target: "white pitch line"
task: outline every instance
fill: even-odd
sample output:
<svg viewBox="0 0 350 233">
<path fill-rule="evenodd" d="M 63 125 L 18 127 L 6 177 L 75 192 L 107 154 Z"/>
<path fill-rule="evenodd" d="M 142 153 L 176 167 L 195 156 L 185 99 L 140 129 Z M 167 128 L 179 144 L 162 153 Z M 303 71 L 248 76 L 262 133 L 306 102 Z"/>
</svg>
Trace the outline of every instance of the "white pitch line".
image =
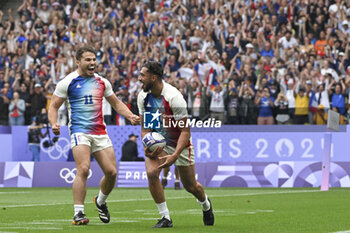
<svg viewBox="0 0 350 233">
<path fill-rule="evenodd" d="M 30 223 L 33 224 L 41 224 L 39 223 L 46 224 L 56 224 L 58 222 L 72 222 L 71 220 L 65 219 L 52 219 L 48 220 L 43 220 Z"/>
<path fill-rule="evenodd" d="M 58 222 L 71 222 L 71 220 L 63 219 L 48 219 L 46 220 L 42 220 L 40 221 L 47 222 L 45 221 Z"/>
<path fill-rule="evenodd" d="M 32 191 L 15 191 L 11 192 L 0 192 L 0 196 L 2 194 L 21 194 L 28 193 L 32 193 Z"/>
<path fill-rule="evenodd" d="M 16 224 L 20 225 L 24 224 L 22 225 L 34 225 L 31 227 L 36 227 L 37 225 L 53 225 L 57 223 L 51 222 L 42 222 L 36 221 L 34 222 L 16 222 Z M 13 226 L 13 223 L 0 223 L 0 228 L 10 227 Z M 45 226 L 48 227 L 52 227 L 50 226 Z M 71 222 L 70 220 L 69 222 Z M 41 226 L 37 226 L 39 227 Z"/>
<path fill-rule="evenodd" d="M 112 218 L 118 220 L 116 221 L 123 220 L 132 220 L 136 221 L 143 220 L 147 221 L 149 220 L 154 221 L 152 220 L 157 220 L 157 218 L 153 218 L 137 217 L 133 218 L 129 217 L 123 217 L 117 218 L 119 217 L 114 217 Z M 112 213 L 114 213 L 113 211 Z"/>
<path fill-rule="evenodd" d="M 118 222 L 127 223 L 132 223 L 141 222 L 137 220 L 114 220 L 111 222 L 115 222 L 120 223 Z"/>
<path fill-rule="evenodd" d="M 271 213 L 275 211 L 273 210 L 267 210 L 255 209 L 238 211 L 236 210 L 226 210 L 216 209 L 212 211 L 214 211 L 215 215 L 222 216 L 234 216 L 250 214 L 269 213 Z M 189 210 L 177 211 L 179 210 L 172 211 L 177 214 L 198 215 L 202 215 L 201 211 L 198 209 L 187 209 Z M 144 215 L 148 215 L 148 213 L 143 213 Z"/>
<path fill-rule="evenodd" d="M 321 192 L 318 190 L 293 190 L 295 191 L 290 191 L 270 192 L 264 192 L 244 193 L 238 194 L 210 195 L 211 199 L 213 197 L 225 197 L 246 196 L 254 196 L 263 195 L 284 194 L 302 193 Z M 70 205 L 73 203 L 69 202 L 70 203 L 64 202 L 58 202 L 56 203 L 44 203 L 40 204 L 40 203 L 31 204 L 11 205 L 4 206 L 4 205 L 0 206 L 0 208 L 10 208 L 25 207 L 46 206 L 66 205 Z M 139 199 L 134 199 L 114 200 L 108 200 L 108 203 L 120 203 L 124 202 L 145 201 L 151 201 L 154 199 L 150 198 L 137 198 Z M 167 197 L 166 200 L 187 199 L 193 199 L 193 196 L 188 196 L 184 197 Z M 88 201 L 84 203 L 87 204 L 91 204 L 94 202 L 90 201 Z"/>
<path fill-rule="evenodd" d="M 63 230 L 63 228 L 47 227 L 0 227 L 0 228 L 5 229 L 19 229 L 34 230 Z"/>
<path fill-rule="evenodd" d="M 43 219 L 39 221 L 27 222 L 24 223 L 28 224 L 26 223 L 35 224 L 44 223 L 51 224 L 55 224 L 55 222 L 71 222 L 71 220 L 65 219 Z M 2 225 L 5 223 L 0 223 L 0 225 Z M 19 224 L 22 222 L 17 223 Z M 98 217 L 97 219 L 99 219 Z"/>
<path fill-rule="evenodd" d="M 350 230 L 345 230 L 347 231 L 342 231 L 332 232 L 335 233 L 350 233 Z"/>
<path fill-rule="evenodd" d="M 51 206 L 60 205 L 73 204 L 71 203 L 62 203 L 64 202 L 60 203 L 59 202 L 55 203 L 48 203 L 42 204 L 38 203 L 34 204 L 26 204 L 16 205 L 0 206 L 0 208 L 10 208 L 23 207 L 27 207 L 42 206 Z M 84 202 L 87 203 L 89 202 Z"/>
<path fill-rule="evenodd" d="M 56 223 L 52 222 L 28 222 L 25 224 L 34 225 L 53 225 Z"/>
</svg>

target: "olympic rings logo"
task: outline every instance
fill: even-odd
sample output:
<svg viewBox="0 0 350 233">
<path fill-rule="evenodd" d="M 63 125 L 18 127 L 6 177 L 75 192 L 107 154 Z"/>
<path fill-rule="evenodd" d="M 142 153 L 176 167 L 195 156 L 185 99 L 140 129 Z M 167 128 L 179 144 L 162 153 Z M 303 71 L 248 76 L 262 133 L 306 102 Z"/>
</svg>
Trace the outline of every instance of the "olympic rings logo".
<svg viewBox="0 0 350 233">
<path fill-rule="evenodd" d="M 71 147 L 70 142 L 67 138 L 61 137 L 60 136 L 58 140 L 53 146 L 46 148 L 43 145 L 43 143 L 47 140 L 42 140 L 40 144 L 41 150 L 47 153 L 52 160 L 57 160 L 61 158 L 63 155 L 64 159 L 68 157 L 68 153 Z"/>
<path fill-rule="evenodd" d="M 70 183 L 69 184 L 73 183 L 76 176 L 76 170 L 78 169 L 74 168 L 71 170 L 68 168 L 62 168 L 60 171 L 60 177 L 66 181 L 66 183 Z M 92 171 L 90 168 L 89 171 L 88 180 L 92 175 Z"/>
</svg>

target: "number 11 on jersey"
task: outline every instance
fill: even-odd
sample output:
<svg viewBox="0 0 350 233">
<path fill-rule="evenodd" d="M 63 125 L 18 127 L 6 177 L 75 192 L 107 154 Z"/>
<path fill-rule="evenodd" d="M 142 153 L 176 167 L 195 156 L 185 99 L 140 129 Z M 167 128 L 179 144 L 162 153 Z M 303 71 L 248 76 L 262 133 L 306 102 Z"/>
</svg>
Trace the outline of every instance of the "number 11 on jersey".
<svg viewBox="0 0 350 233">
<path fill-rule="evenodd" d="M 85 103 L 83 104 L 93 104 L 92 95 L 86 95 L 84 96 L 85 100 Z"/>
</svg>

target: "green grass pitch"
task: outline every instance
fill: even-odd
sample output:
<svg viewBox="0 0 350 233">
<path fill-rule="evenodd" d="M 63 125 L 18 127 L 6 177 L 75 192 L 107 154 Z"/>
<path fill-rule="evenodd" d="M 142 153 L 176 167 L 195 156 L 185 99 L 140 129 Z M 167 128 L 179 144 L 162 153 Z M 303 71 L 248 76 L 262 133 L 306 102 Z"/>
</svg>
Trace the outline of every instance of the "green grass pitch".
<svg viewBox="0 0 350 233">
<path fill-rule="evenodd" d="M 276 233 L 291 232 L 295 233 L 350 232 L 350 189 L 342 188 L 343 189 L 334 188 L 327 192 L 321 192 L 317 189 L 280 189 L 225 188 L 205 189 L 211 199 L 214 209 L 215 223 L 213 227 L 203 225 L 201 209 L 194 198 L 183 189 L 178 191 L 171 188 L 165 190 L 167 202 L 174 225 L 173 229 L 152 229 L 151 226 L 155 224 L 159 217 L 157 209 L 147 189 L 141 188 L 129 189 L 118 188 L 114 189 L 107 201 L 111 216 L 111 223 L 103 224 L 98 218 L 98 214 L 92 201 L 94 195 L 98 193 L 98 188 L 88 188 L 85 206 L 85 212 L 90 221 L 88 226 L 75 226 L 71 225 L 73 215 L 72 192 L 70 188 L 0 188 L 0 233 L 17 232 L 39 233 L 44 232 L 79 232 L 83 233 L 140 232 L 144 233 L 149 232 L 209 232 L 214 233 L 233 232 Z"/>
</svg>

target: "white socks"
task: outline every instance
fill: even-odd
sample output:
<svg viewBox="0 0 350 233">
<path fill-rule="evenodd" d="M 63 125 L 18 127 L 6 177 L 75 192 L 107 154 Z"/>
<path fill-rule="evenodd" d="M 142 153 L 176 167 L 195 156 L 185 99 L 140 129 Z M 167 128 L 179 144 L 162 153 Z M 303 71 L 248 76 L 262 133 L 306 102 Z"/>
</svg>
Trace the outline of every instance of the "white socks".
<svg viewBox="0 0 350 233">
<path fill-rule="evenodd" d="M 106 200 L 108 196 L 108 195 L 103 194 L 101 190 L 100 189 L 99 194 L 97 200 L 96 200 L 98 205 L 101 206 L 103 203 L 104 205 Z"/>
<path fill-rule="evenodd" d="M 104 195 L 101 191 L 100 189 L 98 197 L 96 201 L 99 206 L 100 206 L 105 203 L 106 199 L 107 199 L 108 195 Z M 82 204 L 74 204 L 74 212 L 75 216 L 80 210 L 83 214 L 84 212 L 84 205 Z"/>
<path fill-rule="evenodd" d="M 75 216 L 78 212 L 79 213 L 80 210 L 83 214 L 84 212 L 84 205 L 76 204 L 74 204 L 74 214 Z"/>
<path fill-rule="evenodd" d="M 205 200 L 202 202 L 201 203 L 198 199 L 197 201 L 202 207 L 203 211 L 208 211 L 210 208 L 210 201 L 209 203 L 208 198 L 206 194 Z"/>
<path fill-rule="evenodd" d="M 158 209 L 161 216 L 167 218 L 169 221 L 170 219 L 169 210 L 168 210 L 166 202 L 162 202 L 164 203 L 160 203 L 158 204 L 156 203 Z"/>
</svg>

